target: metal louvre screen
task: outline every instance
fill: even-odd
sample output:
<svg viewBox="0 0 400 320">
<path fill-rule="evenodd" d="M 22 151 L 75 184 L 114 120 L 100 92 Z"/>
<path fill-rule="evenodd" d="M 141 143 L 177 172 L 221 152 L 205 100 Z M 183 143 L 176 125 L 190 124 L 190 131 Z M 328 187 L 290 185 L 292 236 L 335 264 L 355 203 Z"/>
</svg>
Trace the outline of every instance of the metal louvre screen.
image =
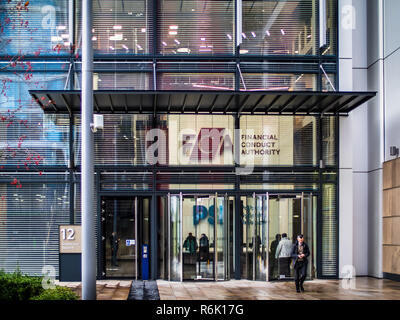
<svg viewBox="0 0 400 320">
<path fill-rule="evenodd" d="M 0 21 L 5 22 L 1 33 L 0 54 L 13 55 L 37 55 L 53 56 L 67 55 L 70 49 L 68 25 L 68 1 L 62 0 L 11 1 L 4 0 L 0 2 Z M 18 4 L 24 6 L 20 10 Z M 29 3 L 25 8 L 24 3 Z"/>
<path fill-rule="evenodd" d="M 143 115 L 139 114 L 131 115 L 122 114 L 118 115 L 106 114 L 104 117 L 104 130 L 99 130 L 94 134 L 95 150 L 95 165 L 114 165 L 118 164 L 135 165 L 146 165 L 146 145 L 145 141 L 147 132 L 152 128 L 152 115 Z M 76 164 L 80 164 L 81 158 L 81 144 L 80 117 L 75 117 L 75 128 L 74 147 Z"/>
<path fill-rule="evenodd" d="M 210 90 L 234 90 L 234 74 L 224 73 L 161 73 L 158 78 L 159 85 L 157 86 L 159 90 L 197 90 L 201 91 Z"/>
<path fill-rule="evenodd" d="M 234 20 L 235 8 L 234 1 L 228 0 L 209 1 L 205 0 L 194 1 L 160 0 L 158 3 L 158 17 L 159 39 L 157 44 L 159 53 L 165 55 L 186 54 L 227 55 L 233 55 L 234 51 Z"/>
<path fill-rule="evenodd" d="M 336 185 L 332 184 L 324 184 L 322 192 L 322 231 L 322 276 L 327 277 L 334 277 L 338 275 L 337 264 L 338 260 L 337 249 L 337 234 L 338 228 L 336 194 Z"/>
<path fill-rule="evenodd" d="M 317 55 L 317 37 L 318 33 L 317 28 L 317 1 L 309 0 L 298 0 L 276 1 L 267 0 L 261 1 L 255 1 L 243 0 L 243 11 L 242 15 L 243 19 L 242 37 L 243 41 L 240 52 L 241 54 L 262 55 Z"/>
<path fill-rule="evenodd" d="M 336 138 L 337 140 L 336 133 L 336 118 L 332 117 L 326 117 L 321 119 L 322 131 L 322 158 L 326 166 L 333 166 L 337 165 L 337 161 Z"/>
<path fill-rule="evenodd" d="M 133 73 L 123 73 L 116 72 L 112 73 L 93 73 L 93 89 L 96 90 L 149 90 L 153 89 L 153 81 L 152 74 L 148 73 L 141 73 L 137 72 Z M 81 88 L 81 73 L 78 73 L 78 76 L 76 80 L 78 83 L 75 84 L 75 88 Z"/>
<path fill-rule="evenodd" d="M 337 3 L 339 1 L 333 0 L 325 0 L 326 3 L 325 8 L 325 13 L 324 11 L 326 22 L 326 28 L 319 26 L 323 29 L 320 31 L 325 33 L 325 41 L 321 41 L 320 45 L 321 47 L 321 55 L 335 55 L 337 52 L 337 10 L 338 12 Z M 319 1 L 322 2 L 322 0 Z"/>
<path fill-rule="evenodd" d="M 18 113 L 17 118 L 21 121 L 26 121 L 27 125 L 13 125 L 8 127 L 6 122 L 0 122 L 0 148 L 2 152 L 0 155 L 0 165 L 15 165 L 28 170 L 32 170 L 38 165 L 68 165 L 69 157 L 68 138 L 69 120 L 67 115 L 48 115 L 41 112 L 37 113 Z"/>
<path fill-rule="evenodd" d="M 287 91 L 317 91 L 317 75 L 313 74 L 290 74 L 256 73 L 244 73 L 243 76 L 244 84 L 242 81 L 240 86 L 241 90 L 260 91 L 278 90 Z"/>
<path fill-rule="evenodd" d="M 305 116 L 296 116 L 292 117 L 280 116 L 242 116 L 240 119 L 241 134 L 240 159 L 242 165 L 249 165 L 252 163 L 257 166 L 317 166 L 317 122 L 315 117 Z"/>
<path fill-rule="evenodd" d="M 2 84 L 0 99 L 0 111 L 1 115 L 0 128 L 0 165 L 18 165 L 22 167 L 32 167 L 36 165 L 67 165 L 69 158 L 69 138 L 68 134 L 69 126 L 69 120 L 68 115 L 46 115 L 29 93 L 29 89 L 63 89 L 67 75 L 63 72 L 52 72 L 16 71 L 14 72 L 0 72 L 0 80 Z M 42 100 L 37 99 L 41 105 L 50 105 L 49 98 Z M 31 67 L 35 68 L 36 64 L 32 62 Z M 27 63 L 19 68 L 26 67 Z"/>
<path fill-rule="evenodd" d="M 152 53 L 152 45 L 153 41 L 152 30 L 153 19 L 152 14 L 152 0 L 100 0 L 98 1 L 93 1 L 93 34 L 92 41 L 95 54 L 129 54 L 142 55 Z M 80 48 L 81 36 L 81 28 L 80 24 L 81 12 L 81 4 L 82 0 L 77 1 L 76 9 L 77 33 L 76 37 Z"/>
<path fill-rule="evenodd" d="M 43 266 L 48 265 L 55 267 L 57 277 L 58 275 L 59 266 L 58 229 L 58 224 L 69 224 L 69 191 L 68 184 L 62 183 L 22 183 L 22 188 L 17 189 L 8 183 L 0 183 L 0 268 L 7 272 L 14 272 L 16 268 L 20 268 L 21 272 L 32 275 L 41 275 Z"/>
</svg>

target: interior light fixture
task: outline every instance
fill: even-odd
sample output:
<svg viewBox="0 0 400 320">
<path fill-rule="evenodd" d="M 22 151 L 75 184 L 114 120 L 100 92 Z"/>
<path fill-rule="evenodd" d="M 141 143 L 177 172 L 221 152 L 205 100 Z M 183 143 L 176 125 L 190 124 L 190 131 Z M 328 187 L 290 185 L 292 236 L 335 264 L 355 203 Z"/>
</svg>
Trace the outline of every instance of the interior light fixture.
<svg viewBox="0 0 400 320">
<path fill-rule="evenodd" d="M 146 32 L 146 28 L 141 28 L 141 32 L 144 33 Z"/>
<path fill-rule="evenodd" d="M 248 50 L 244 49 L 240 49 L 240 54 L 247 54 L 248 52 Z"/>
<path fill-rule="evenodd" d="M 162 41 L 162 44 L 165 46 L 167 46 L 167 43 L 164 41 Z"/>
<path fill-rule="evenodd" d="M 285 31 L 282 29 L 280 30 L 282 35 L 285 35 Z"/>
<path fill-rule="evenodd" d="M 97 37 L 95 36 L 93 36 L 92 39 L 92 41 L 97 41 Z"/>
<path fill-rule="evenodd" d="M 113 36 L 109 37 L 109 40 L 116 41 L 122 40 L 123 38 L 123 34 L 116 34 Z"/>
<path fill-rule="evenodd" d="M 267 37 L 268 36 L 270 36 L 271 35 L 269 31 L 270 30 L 266 30 Z"/>
<path fill-rule="evenodd" d="M 170 25 L 169 28 L 171 30 L 178 30 L 178 25 Z"/>
<path fill-rule="evenodd" d="M 255 32 L 252 31 L 251 33 L 254 38 L 256 37 L 256 36 Z"/>
<path fill-rule="evenodd" d="M 62 38 L 57 36 L 52 36 L 51 39 L 52 42 L 55 42 L 62 41 Z"/>
<path fill-rule="evenodd" d="M 59 30 L 66 30 L 66 26 L 64 26 L 60 25 L 59 27 L 58 25 L 56 29 Z"/>
<path fill-rule="evenodd" d="M 169 35 L 177 35 L 177 31 L 169 31 Z"/>
<path fill-rule="evenodd" d="M 115 30 L 121 30 L 122 28 L 122 26 L 120 25 L 114 25 L 113 28 Z"/>
<path fill-rule="evenodd" d="M 176 39 L 174 39 L 174 42 L 179 45 L 180 43 L 180 41 Z"/>
<path fill-rule="evenodd" d="M 247 37 L 245 33 L 242 33 L 242 37 L 246 39 L 247 39 Z"/>
<path fill-rule="evenodd" d="M 179 48 L 178 47 L 177 52 L 182 53 L 190 53 L 190 49 L 188 48 Z"/>
<path fill-rule="evenodd" d="M 229 34 L 227 34 L 228 39 L 231 40 L 232 40 L 232 36 Z"/>
<path fill-rule="evenodd" d="M 304 75 L 305 74 L 301 74 L 295 81 L 296 84 Z"/>
</svg>

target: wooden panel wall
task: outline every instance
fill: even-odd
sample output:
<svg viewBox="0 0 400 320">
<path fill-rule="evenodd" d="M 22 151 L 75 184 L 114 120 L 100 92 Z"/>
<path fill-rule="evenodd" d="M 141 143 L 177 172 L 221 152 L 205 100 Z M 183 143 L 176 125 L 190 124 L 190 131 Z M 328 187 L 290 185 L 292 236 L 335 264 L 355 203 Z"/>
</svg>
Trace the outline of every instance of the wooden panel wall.
<svg viewBox="0 0 400 320">
<path fill-rule="evenodd" d="M 400 275 L 400 158 L 395 160 L 384 163 L 383 170 L 383 272 L 395 275 Z"/>
</svg>

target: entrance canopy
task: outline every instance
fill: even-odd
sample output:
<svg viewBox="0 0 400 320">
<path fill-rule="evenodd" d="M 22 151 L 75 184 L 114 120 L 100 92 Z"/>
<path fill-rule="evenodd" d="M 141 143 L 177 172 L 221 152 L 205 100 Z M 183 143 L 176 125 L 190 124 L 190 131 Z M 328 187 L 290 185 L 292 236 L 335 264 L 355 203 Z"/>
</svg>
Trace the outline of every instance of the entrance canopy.
<svg viewBox="0 0 400 320">
<path fill-rule="evenodd" d="M 103 114 L 114 113 L 202 113 L 212 114 L 214 113 L 231 114 L 300 114 L 346 115 L 375 96 L 376 92 L 326 92 L 304 91 L 170 91 L 154 91 L 96 90 L 94 94 L 94 112 Z M 30 90 L 30 94 L 46 113 L 69 114 L 79 114 L 81 110 L 81 91 L 75 90 L 62 91 L 56 90 Z"/>
</svg>

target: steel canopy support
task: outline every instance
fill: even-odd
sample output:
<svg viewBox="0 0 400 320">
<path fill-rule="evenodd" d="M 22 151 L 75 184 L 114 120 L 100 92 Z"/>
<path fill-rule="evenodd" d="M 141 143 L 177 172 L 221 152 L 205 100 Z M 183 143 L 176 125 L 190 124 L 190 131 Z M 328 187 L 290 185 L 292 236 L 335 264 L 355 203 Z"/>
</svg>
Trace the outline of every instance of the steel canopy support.
<svg viewBox="0 0 400 320">
<path fill-rule="evenodd" d="M 92 34 L 92 1 L 88 0 L 83 0 L 82 3 L 82 93 L 82 121 L 81 125 L 82 137 L 82 144 L 81 148 L 82 160 L 81 181 L 82 189 L 81 201 L 82 225 L 82 300 L 96 300 L 96 258 L 95 235 L 95 218 L 93 193 L 94 187 L 93 138 L 93 134 L 91 130 L 91 124 L 93 117 L 93 63 Z"/>
</svg>

